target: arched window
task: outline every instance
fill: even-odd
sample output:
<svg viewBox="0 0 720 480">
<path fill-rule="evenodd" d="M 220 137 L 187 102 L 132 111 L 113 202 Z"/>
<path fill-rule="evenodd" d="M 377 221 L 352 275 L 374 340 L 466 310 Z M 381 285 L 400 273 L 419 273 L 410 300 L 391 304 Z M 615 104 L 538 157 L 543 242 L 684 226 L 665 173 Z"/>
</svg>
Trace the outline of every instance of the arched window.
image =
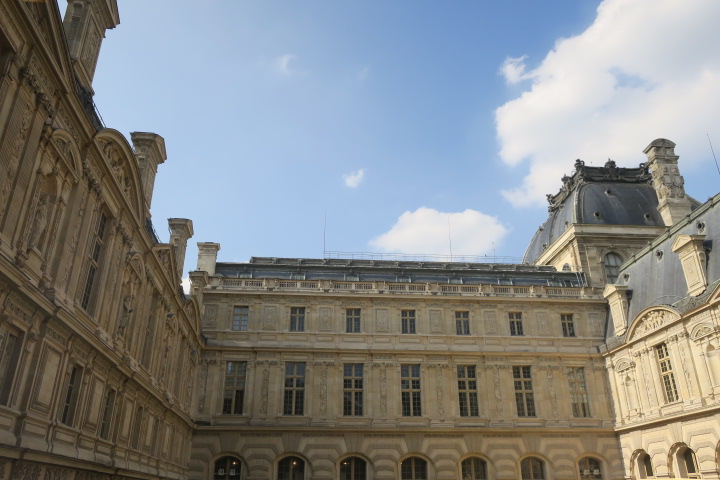
<svg viewBox="0 0 720 480">
<path fill-rule="evenodd" d="M 541 459 L 535 457 L 527 457 L 521 461 L 521 476 L 522 480 L 545 480 L 544 463 Z"/>
<path fill-rule="evenodd" d="M 350 457 L 340 461 L 340 480 L 366 480 L 366 461 L 358 457 Z"/>
<path fill-rule="evenodd" d="M 590 457 L 585 457 L 580 459 L 579 466 L 580 480 L 595 479 L 602 479 L 602 474 L 600 461 L 594 458 Z"/>
<path fill-rule="evenodd" d="M 278 469 L 277 480 L 304 480 L 304 467 L 305 463 L 301 458 L 293 456 L 286 457 L 281 460 L 278 465 Z"/>
<path fill-rule="evenodd" d="M 681 447 L 676 454 L 676 459 L 678 470 L 675 474 L 677 476 L 689 478 L 699 478 L 696 458 L 693 450 L 688 447 Z"/>
<path fill-rule="evenodd" d="M 638 477 L 642 479 L 650 478 L 654 478 L 654 472 L 652 464 L 651 457 L 645 452 L 641 452 L 637 457 L 636 463 L 637 467 Z"/>
<path fill-rule="evenodd" d="M 463 460 L 461 464 L 462 480 L 484 480 L 487 478 L 486 473 L 486 462 L 478 457 L 471 457 Z"/>
<path fill-rule="evenodd" d="M 424 459 L 417 457 L 410 457 L 401 462 L 400 468 L 401 472 L 401 480 L 427 480 L 427 463 Z"/>
<path fill-rule="evenodd" d="M 606 283 L 611 284 L 616 282 L 618 278 L 619 274 L 619 268 L 623 261 L 621 257 L 615 253 L 612 252 L 605 255 L 604 262 L 606 279 Z"/>
<path fill-rule="evenodd" d="M 213 476 L 213 480 L 241 480 L 241 462 L 237 457 L 227 456 L 217 460 L 214 465 Z"/>
</svg>

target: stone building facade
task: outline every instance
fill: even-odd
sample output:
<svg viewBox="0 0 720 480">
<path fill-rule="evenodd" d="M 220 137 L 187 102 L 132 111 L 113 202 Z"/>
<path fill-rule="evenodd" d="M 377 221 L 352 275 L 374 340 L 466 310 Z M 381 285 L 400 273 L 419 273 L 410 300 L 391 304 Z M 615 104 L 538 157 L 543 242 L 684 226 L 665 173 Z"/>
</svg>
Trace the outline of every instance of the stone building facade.
<svg viewBox="0 0 720 480">
<path fill-rule="evenodd" d="M 190 220 L 170 219 L 171 243 L 160 242 L 152 229 L 149 212 L 156 169 L 166 158 L 164 139 L 153 133 L 133 132 L 131 145 L 119 132 L 104 127 L 92 104 L 92 78 L 104 32 L 119 22 L 115 0 L 72 0 L 62 23 L 56 1 L 0 1 L 0 478 L 35 479 L 185 478 L 192 433 L 192 386 L 200 349 L 198 301 L 186 298 L 179 289 L 186 244 L 193 232 Z"/>
<path fill-rule="evenodd" d="M 105 31 L 120 23 L 116 0 L 71 0 L 63 20 L 55 0 L 0 2 L 0 479 L 45 480 L 175 479 L 220 480 L 396 479 L 401 480 L 719 478 L 720 438 L 720 258 L 712 252 L 720 227 L 720 195 L 701 204 L 686 194 L 673 143 L 660 138 L 644 149 L 648 159 L 637 168 L 591 167 L 578 160 L 557 195 L 549 195 L 549 217 L 530 242 L 523 265 L 254 257 L 247 263 L 218 262 L 219 244 L 201 243 L 189 297 L 179 287 L 192 221 L 169 219 L 170 241 L 160 242 L 149 218 L 155 175 L 167 156 L 162 136 L 134 131 L 129 142 L 119 132 L 105 127 L 94 106 L 92 81 Z"/>
</svg>

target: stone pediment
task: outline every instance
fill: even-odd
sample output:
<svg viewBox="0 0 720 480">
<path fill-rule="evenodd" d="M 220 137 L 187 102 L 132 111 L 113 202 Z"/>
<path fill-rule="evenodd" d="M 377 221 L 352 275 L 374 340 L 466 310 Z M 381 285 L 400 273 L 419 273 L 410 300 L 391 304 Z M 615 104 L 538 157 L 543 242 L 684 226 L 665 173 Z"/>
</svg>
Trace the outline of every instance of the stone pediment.
<svg viewBox="0 0 720 480">
<path fill-rule="evenodd" d="M 692 330 L 690 334 L 690 339 L 697 340 L 704 337 L 712 334 L 717 330 L 715 326 L 711 324 L 704 323 L 695 326 Z"/>
<path fill-rule="evenodd" d="M 663 307 L 653 306 L 641 311 L 635 318 L 631 324 L 627 338 L 632 341 L 651 333 L 665 328 L 680 318 L 680 314 L 668 307 Z"/>
<path fill-rule="evenodd" d="M 631 368 L 634 364 L 635 363 L 627 359 L 621 359 L 616 362 L 614 366 L 614 370 L 617 372 L 621 372 Z"/>
</svg>

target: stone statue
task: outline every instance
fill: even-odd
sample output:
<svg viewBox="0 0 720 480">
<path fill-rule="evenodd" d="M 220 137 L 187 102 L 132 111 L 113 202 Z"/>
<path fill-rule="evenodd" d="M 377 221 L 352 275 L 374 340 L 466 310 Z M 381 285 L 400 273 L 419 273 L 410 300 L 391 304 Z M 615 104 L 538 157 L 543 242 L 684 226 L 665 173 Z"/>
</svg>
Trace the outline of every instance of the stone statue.
<svg viewBox="0 0 720 480">
<path fill-rule="evenodd" d="M 39 199 L 35 214 L 31 226 L 28 239 L 28 251 L 37 246 L 41 236 L 46 232 L 51 205 L 52 207 L 52 197 L 47 194 L 42 194 Z"/>
</svg>

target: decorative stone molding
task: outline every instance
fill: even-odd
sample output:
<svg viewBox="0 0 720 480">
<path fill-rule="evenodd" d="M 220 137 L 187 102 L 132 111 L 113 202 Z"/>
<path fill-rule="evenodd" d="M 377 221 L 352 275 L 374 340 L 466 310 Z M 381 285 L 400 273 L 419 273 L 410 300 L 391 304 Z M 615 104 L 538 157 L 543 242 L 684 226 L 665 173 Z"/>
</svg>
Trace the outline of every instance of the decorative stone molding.
<svg viewBox="0 0 720 480">
<path fill-rule="evenodd" d="M 706 269 L 707 259 L 705 249 L 703 245 L 706 235 L 677 235 L 672 243 L 671 248 L 679 257 L 687 285 L 688 295 L 696 296 L 704 291 L 707 286 L 707 274 Z"/>
<path fill-rule="evenodd" d="M 644 310 L 637 315 L 628 332 L 628 340 L 635 340 L 672 323 L 680 318 L 680 315 L 666 307 L 651 307 Z"/>
</svg>

